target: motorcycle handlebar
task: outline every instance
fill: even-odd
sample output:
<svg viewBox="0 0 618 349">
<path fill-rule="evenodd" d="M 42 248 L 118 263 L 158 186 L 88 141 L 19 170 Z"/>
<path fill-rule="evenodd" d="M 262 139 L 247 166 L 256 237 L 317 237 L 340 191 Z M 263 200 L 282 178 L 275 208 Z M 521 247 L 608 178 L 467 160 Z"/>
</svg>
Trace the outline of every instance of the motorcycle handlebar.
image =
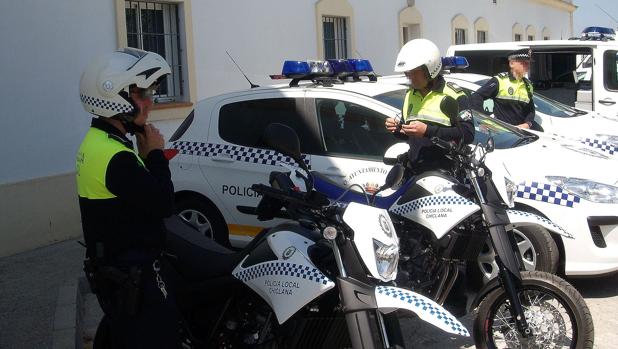
<svg viewBox="0 0 618 349">
<path fill-rule="evenodd" d="M 254 184 L 250 187 L 255 192 L 264 196 L 268 196 L 288 203 L 295 204 L 309 208 L 316 209 L 322 208 L 322 206 L 315 205 L 308 200 L 304 199 L 299 195 L 294 195 L 285 191 L 273 188 L 269 186 L 262 184 Z"/>
</svg>

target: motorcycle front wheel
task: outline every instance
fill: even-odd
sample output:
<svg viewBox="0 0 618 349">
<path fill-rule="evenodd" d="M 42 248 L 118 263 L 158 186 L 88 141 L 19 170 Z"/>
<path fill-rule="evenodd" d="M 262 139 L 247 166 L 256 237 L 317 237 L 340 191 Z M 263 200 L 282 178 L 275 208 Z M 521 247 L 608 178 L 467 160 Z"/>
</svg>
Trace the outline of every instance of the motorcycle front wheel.
<svg viewBox="0 0 618 349">
<path fill-rule="evenodd" d="M 503 288 L 498 288 L 490 292 L 483 300 L 478 308 L 474 324 L 474 338 L 476 347 L 485 349 L 548 348 L 592 349 L 594 340 L 594 328 L 591 314 L 582 296 L 574 287 L 564 280 L 552 274 L 544 272 L 532 271 L 534 272 L 522 272 L 522 288 L 518 294 L 532 335 L 524 338 L 517 329 L 514 317 L 511 310 L 508 298 Z"/>
</svg>

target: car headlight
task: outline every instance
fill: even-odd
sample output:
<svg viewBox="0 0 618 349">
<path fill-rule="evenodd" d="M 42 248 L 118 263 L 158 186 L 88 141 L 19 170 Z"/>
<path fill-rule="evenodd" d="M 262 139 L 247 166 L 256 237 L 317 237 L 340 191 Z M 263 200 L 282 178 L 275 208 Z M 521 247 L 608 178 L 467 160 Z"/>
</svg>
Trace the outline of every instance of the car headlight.
<svg viewBox="0 0 618 349">
<path fill-rule="evenodd" d="M 399 255 L 399 247 L 397 243 L 393 244 L 387 245 L 375 239 L 373 239 L 374 250 L 375 254 L 376 264 L 379 275 L 383 278 L 384 281 L 390 281 L 395 279 L 397 274 L 397 270 Z"/>
<path fill-rule="evenodd" d="M 507 203 L 510 208 L 514 207 L 515 203 L 515 197 L 518 190 L 518 186 L 512 181 L 504 176 L 507 198 L 508 202 Z"/>
<path fill-rule="evenodd" d="M 618 187 L 584 179 L 559 176 L 547 176 L 546 179 L 558 186 L 589 201 L 600 203 L 618 203 Z"/>
</svg>

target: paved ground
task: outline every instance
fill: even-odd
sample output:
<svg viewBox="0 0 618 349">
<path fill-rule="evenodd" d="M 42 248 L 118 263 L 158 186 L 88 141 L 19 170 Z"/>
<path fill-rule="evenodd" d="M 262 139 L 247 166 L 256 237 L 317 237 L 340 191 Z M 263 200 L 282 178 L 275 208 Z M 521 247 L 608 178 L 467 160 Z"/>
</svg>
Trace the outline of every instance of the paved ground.
<svg viewBox="0 0 618 349">
<path fill-rule="evenodd" d="M 74 241 L 68 241 L 9 257 L 0 258 L 0 349 L 27 349 L 52 348 L 54 316 L 59 292 L 63 286 L 72 283 L 82 275 L 81 262 L 85 250 Z M 608 277 L 592 279 L 570 280 L 584 296 L 593 314 L 595 329 L 595 347 L 601 349 L 618 348 L 618 311 L 618 274 Z M 473 348 L 472 341 L 447 335 L 440 331 L 435 331 L 427 326 L 419 326 L 413 321 L 404 321 L 408 339 L 416 343 L 412 347 L 434 349 L 459 348 Z M 463 319 L 464 323 L 471 329 L 469 322 Z"/>
</svg>

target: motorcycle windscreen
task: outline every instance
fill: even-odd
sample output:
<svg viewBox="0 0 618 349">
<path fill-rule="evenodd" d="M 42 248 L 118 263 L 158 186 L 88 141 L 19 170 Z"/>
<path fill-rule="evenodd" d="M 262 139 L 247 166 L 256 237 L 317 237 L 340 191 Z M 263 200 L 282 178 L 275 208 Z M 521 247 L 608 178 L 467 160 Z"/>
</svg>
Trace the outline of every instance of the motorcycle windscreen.
<svg viewBox="0 0 618 349">
<path fill-rule="evenodd" d="M 247 256 L 234 270 L 232 274 L 261 296 L 272 308 L 280 325 L 310 302 L 335 286 L 335 283 L 319 270 L 315 266 L 308 257 L 308 248 L 315 242 L 291 230 L 295 228 L 303 229 L 299 227 L 291 227 L 290 230 L 278 231 L 269 235 L 267 239 L 268 246 L 277 258 L 276 260 L 268 260 L 244 267 L 245 262 L 251 255 Z"/>
<path fill-rule="evenodd" d="M 384 281 L 390 281 L 396 278 L 397 257 L 390 268 L 394 271 L 387 275 L 382 275 L 378 270 L 378 262 L 376 258 L 376 244 L 378 243 L 391 248 L 392 253 L 399 253 L 399 240 L 389 214 L 386 210 L 373 207 L 353 202 L 348 205 L 343 215 L 343 220 L 354 232 L 353 241 L 366 268 L 374 278 Z"/>
<path fill-rule="evenodd" d="M 461 322 L 460 322 L 444 308 L 428 298 L 409 290 L 390 286 L 377 286 L 375 290 L 375 295 L 377 307 L 381 312 L 386 313 L 392 309 L 405 309 L 413 312 L 418 315 L 421 319 L 441 329 L 446 332 L 466 337 L 470 336 L 469 332 Z"/>
</svg>

